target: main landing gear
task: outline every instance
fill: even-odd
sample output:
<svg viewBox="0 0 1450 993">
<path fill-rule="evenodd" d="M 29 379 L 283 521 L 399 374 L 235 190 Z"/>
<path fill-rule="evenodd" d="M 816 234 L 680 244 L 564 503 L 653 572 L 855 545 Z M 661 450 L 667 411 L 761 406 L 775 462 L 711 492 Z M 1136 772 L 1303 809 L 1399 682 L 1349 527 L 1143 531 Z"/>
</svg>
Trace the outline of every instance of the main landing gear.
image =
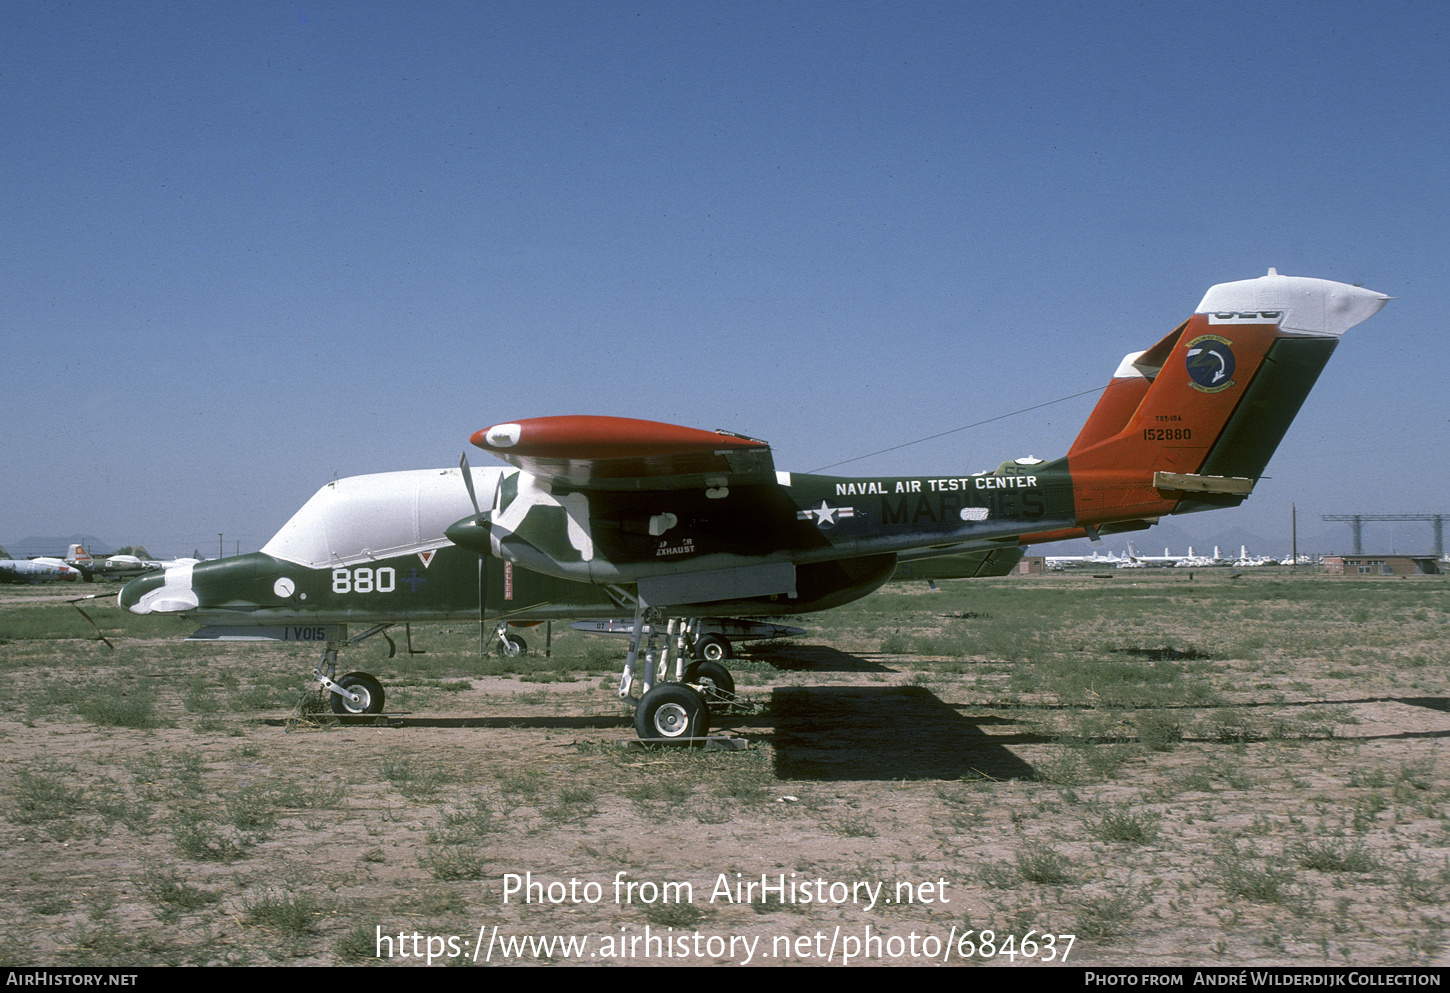
<svg viewBox="0 0 1450 993">
<path fill-rule="evenodd" d="M 699 635 L 699 621 L 665 617 L 658 609 L 638 607 L 619 689 L 620 698 L 630 700 L 641 650 L 645 661 L 639 673 L 641 694 L 636 705 L 634 723 L 639 739 L 651 743 L 696 744 L 708 734 L 712 719 L 712 707 L 722 713 L 735 703 L 735 682 L 720 660 L 729 657 L 729 642 L 715 635 Z"/>
</svg>

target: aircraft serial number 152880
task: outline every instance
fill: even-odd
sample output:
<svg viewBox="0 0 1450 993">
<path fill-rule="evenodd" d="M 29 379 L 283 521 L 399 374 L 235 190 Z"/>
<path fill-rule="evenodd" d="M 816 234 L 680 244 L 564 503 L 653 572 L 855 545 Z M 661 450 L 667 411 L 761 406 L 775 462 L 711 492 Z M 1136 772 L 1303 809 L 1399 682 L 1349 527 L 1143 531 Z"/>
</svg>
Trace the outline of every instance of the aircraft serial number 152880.
<svg viewBox="0 0 1450 993">
<path fill-rule="evenodd" d="M 903 561 L 971 553 L 965 576 L 1014 560 L 1023 545 L 1144 528 L 1166 515 L 1236 506 L 1249 495 L 1344 331 L 1376 313 L 1389 297 L 1357 286 L 1271 272 L 1263 277 L 1213 286 L 1190 318 L 1148 350 L 1126 355 L 1066 456 L 1052 461 L 1019 459 L 978 474 L 850 478 L 776 471 L 767 443 L 739 435 L 621 418 L 586 416 L 543 417 L 502 423 L 477 432 L 471 440 L 512 468 L 429 470 L 342 479 L 325 487 L 257 554 L 173 568 L 125 586 L 119 602 L 132 612 L 182 612 L 214 625 L 314 625 L 326 646 L 317 674 L 345 709 L 380 710 L 383 689 L 364 673 L 331 680 L 336 649 L 348 640 L 334 625 L 470 618 L 480 613 L 515 620 L 597 617 L 626 609 L 635 615 L 619 694 L 637 701 L 635 728 L 643 739 L 692 739 L 708 730 L 711 705 L 734 692 L 730 672 L 714 660 L 685 661 L 703 618 L 791 615 L 838 606 L 875 591 Z"/>
</svg>

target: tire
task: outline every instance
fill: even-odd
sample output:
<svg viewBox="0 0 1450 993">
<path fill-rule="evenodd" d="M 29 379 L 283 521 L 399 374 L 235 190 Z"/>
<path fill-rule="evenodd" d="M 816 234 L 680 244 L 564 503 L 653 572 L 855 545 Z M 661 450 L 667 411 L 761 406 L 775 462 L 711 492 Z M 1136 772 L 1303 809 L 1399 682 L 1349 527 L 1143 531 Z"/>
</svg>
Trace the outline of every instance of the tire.
<svg viewBox="0 0 1450 993">
<path fill-rule="evenodd" d="M 357 705 L 337 693 L 329 693 L 331 708 L 336 715 L 348 715 L 377 714 L 383 711 L 385 699 L 384 688 L 378 680 L 369 674 L 362 672 L 351 672 L 336 680 L 339 686 L 359 695 L 362 699 Z"/>
<path fill-rule="evenodd" d="M 704 698 L 692 688 L 678 683 L 663 683 L 654 687 L 641 698 L 635 710 L 635 727 L 638 737 L 643 740 L 672 739 L 686 739 L 705 736 L 708 732 L 710 720 L 709 708 Z"/>
<path fill-rule="evenodd" d="M 718 635 L 708 634 L 698 639 L 694 647 L 694 654 L 696 659 L 715 662 L 722 662 L 732 657 L 732 648 L 728 639 Z"/>
<path fill-rule="evenodd" d="M 511 632 L 504 635 L 501 649 L 506 657 L 515 658 L 526 655 L 528 651 L 526 641 L 520 636 Z"/>
<path fill-rule="evenodd" d="M 684 682 L 697 685 L 701 694 L 709 704 L 728 705 L 735 698 L 735 685 L 732 673 L 721 664 L 715 661 L 700 659 L 687 666 L 684 673 Z"/>
</svg>

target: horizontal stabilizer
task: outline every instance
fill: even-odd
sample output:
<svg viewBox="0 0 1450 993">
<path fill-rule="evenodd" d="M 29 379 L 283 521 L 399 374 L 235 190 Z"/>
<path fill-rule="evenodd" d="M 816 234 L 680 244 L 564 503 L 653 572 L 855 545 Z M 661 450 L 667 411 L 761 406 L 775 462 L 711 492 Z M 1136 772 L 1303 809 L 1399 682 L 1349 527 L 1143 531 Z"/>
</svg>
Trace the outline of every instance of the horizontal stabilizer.
<svg viewBox="0 0 1450 993">
<path fill-rule="evenodd" d="M 1161 492 L 1183 492 L 1231 494 L 1248 496 L 1252 491 L 1256 480 L 1249 478 L 1176 473 L 1159 471 L 1153 474 L 1153 487 Z"/>
</svg>

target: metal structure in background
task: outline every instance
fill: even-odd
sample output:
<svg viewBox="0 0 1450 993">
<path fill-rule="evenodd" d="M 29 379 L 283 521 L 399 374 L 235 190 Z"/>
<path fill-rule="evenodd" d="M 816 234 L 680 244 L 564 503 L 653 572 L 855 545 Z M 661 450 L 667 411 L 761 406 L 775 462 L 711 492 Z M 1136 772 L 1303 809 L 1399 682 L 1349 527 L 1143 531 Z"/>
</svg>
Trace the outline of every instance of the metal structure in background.
<svg viewBox="0 0 1450 993">
<path fill-rule="evenodd" d="M 1353 554 L 1363 554 L 1362 541 L 1362 521 L 1432 521 L 1434 540 L 1433 551 L 1436 556 L 1444 557 L 1443 522 L 1447 514 L 1353 514 L 1351 515 L 1322 515 L 1322 520 L 1334 522 L 1348 522 L 1351 526 L 1353 538 Z"/>
</svg>

